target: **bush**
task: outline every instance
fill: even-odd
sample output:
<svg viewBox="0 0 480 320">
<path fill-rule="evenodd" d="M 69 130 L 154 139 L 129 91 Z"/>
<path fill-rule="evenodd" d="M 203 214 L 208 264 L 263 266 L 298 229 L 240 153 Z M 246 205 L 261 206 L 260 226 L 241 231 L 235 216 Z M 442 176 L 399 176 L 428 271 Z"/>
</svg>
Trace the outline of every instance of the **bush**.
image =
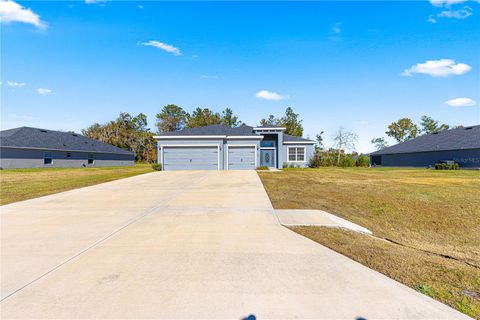
<svg viewBox="0 0 480 320">
<path fill-rule="evenodd" d="M 357 159 L 356 162 L 356 166 L 359 167 L 369 167 L 370 163 L 370 161 L 369 157 L 364 155 L 360 155 Z"/>
<path fill-rule="evenodd" d="M 160 171 L 162 170 L 162 164 L 158 163 L 156 163 L 152 164 L 152 166 L 153 170 Z"/>
<path fill-rule="evenodd" d="M 459 164 L 457 163 L 446 163 L 442 162 L 440 163 L 435 163 L 435 169 L 438 170 L 455 170 L 459 169 Z"/>
<path fill-rule="evenodd" d="M 288 168 L 288 163 L 286 162 L 284 162 L 282 168 Z"/>
<path fill-rule="evenodd" d="M 258 170 L 269 170 L 269 167 L 267 166 L 259 166 L 255 169 Z"/>
<path fill-rule="evenodd" d="M 354 167 L 356 164 L 356 162 L 352 155 L 342 155 L 340 159 L 339 167 Z"/>
</svg>

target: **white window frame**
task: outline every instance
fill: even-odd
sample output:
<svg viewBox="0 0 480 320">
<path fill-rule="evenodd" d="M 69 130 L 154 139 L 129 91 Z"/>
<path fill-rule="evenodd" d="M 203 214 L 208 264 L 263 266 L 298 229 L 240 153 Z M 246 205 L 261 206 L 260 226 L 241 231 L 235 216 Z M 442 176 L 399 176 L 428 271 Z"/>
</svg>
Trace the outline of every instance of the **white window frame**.
<svg viewBox="0 0 480 320">
<path fill-rule="evenodd" d="M 290 146 L 288 147 L 287 148 L 287 162 L 298 162 L 296 163 L 302 162 L 306 162 L 306 147 L 298 146 Z M 297 160 L 290 160 L 290 149 L 303 149 L 304 160 L 298 160 L 298 151 L 295 152 L 295 159 Z"/>
<path fill-rule="evenodd" d="M 45 166 L 49 166 L 53 165 L 53 153 L 50 151 L 44 151 L 43 159 L 44 163 Z M 45 159 L 47 159 L 48 158 L 52 161 L 49 163 L 45 163 Z M 50 153 L 50 157 L 46 157 L 47 152 L 48 153 Z"/>
<path fill-rule="evenodd" d="M 254 149 L 255 155 L 255 159 L 254 163 L 255 165 L 255 169 L 256 169 L 258 165 L 257 160 L 257 144 L 226 144 L 225 147 L 226 151 L 226 155 L 225 170 L 229 170 L 229 166 L 228 164 L 229 160 L 228 156 L 229 146 L 234 148 L 237 147 L 253 147 Z"/>
</svg>

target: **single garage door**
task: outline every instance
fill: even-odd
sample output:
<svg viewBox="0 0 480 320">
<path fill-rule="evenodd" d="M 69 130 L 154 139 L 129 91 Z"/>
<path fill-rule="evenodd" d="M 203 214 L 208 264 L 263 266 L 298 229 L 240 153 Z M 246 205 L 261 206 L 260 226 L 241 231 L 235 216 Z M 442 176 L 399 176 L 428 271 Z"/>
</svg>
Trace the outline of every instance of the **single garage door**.
<svg viewBox="0 0 480 320">
<path fill-rule="evenodd" d="M 173 170 L 218 170 L 218 146 L 190 147 L 165 146 L 163 149 L 163 164 L 164 170 L 170 171 Z"/>
<path fill-rule="evenodd" d="M 255 157 L 256 151 L 255 153 L 256 147 L 254 146 L 233 146 L 229 145 L 228 148 L 228 170 L 251 170 L 255 169 Z"/>
</svg>

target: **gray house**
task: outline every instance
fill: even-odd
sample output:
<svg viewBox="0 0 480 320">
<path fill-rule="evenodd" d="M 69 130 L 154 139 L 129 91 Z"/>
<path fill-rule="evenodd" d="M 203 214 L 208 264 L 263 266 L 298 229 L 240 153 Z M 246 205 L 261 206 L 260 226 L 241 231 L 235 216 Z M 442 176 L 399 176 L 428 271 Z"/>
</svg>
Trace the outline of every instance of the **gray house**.
<svg viewBox="0 0 480 320">
<path fill-rule="evenodd" d="M 454 161 L 464 168 L 480 168 L 480 125 L 447 130 L 436 133 L 423 135 L 416 138 L 381 150 L 370 154 L 370 159 L 371 165 L 375 165 L 395 167 L 427 167 L 443 161 Z"/>
<path fill-rule="evenodd" d="M 113 166 L 126 166 L 133 165 L 135 157 L 134 153 L 75 133 L 67 132 L 63 132 L 27 127 L 18 128 L 0 131 L 0 168 L 5 169 L 21 168 L 66 167 L 90 167 Z"/>
<path fill-rule="evenodd" d="M 285 134 L 286 127 L 262 126 L 257 127 L 245 126 L 233 128 L 220 125 L 212 125 L 207 127 L 191 128 L 162 134 L 154 137 L 157 141 L 158 151 L 158 162 L 162 164 L 164 170 L 233 170 L 254 169 L 259 166 L 267 166 L 273 168 L 282 168 L 285 164 L 306 167 L 314 152 L 314 141 Z"/>
</svg>

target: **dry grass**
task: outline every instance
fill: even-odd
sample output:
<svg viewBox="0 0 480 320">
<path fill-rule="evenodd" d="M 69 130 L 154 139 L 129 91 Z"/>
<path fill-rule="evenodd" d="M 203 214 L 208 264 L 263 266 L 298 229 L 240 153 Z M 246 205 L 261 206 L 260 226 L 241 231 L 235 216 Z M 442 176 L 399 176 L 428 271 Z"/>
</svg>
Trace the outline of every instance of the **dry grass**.
<svg viewBox="0 0 480 320">
<path fill-rule="evenodd" d="M 143 164 L 138 164 L 134 166 L 123 167 L 73 168 L 54 168 L 24 169 L 4 170 L 0 171 L 0 205 L 47 195 L 73 189 L 133 176 L 153 171 L 151 165 Z"/>
<path fill-rule="evenodd" d="M 274 174 L 259 173 L 275 208 L 309 208 L 325 210 L 369 228 L 378 237 L 392 240 L 402 245 L 396 245 L 367 236 L 320 228 L 295 228 L 296 231 L 310 238 L 438 299 L 474 317 L 480 317 L 480 171 L 437 171 L 418 169 L 321 168 L 305 170 L 287 170 Z M 449 256 L 453 258 L 446 258 L 439 255 Z M 423 251 L 436 253 L 430 254 Z"/>
</svg>

